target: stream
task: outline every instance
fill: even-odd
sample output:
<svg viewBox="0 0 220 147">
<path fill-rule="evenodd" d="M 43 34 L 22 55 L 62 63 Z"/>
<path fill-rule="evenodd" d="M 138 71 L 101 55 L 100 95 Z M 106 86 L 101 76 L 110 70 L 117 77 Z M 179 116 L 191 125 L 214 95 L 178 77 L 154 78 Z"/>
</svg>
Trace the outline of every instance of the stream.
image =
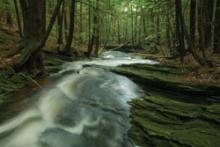
<svg viewBox="0 0 220 147">
<path fill-rule="evenodd" d="M 97 58 L 90 61 L 86 60 L 66 63 L 58 73 L 51 76 L 53 77 L 59 77 L 50 84 L 31 96 L 32 102 L 26 109 L 17 116 L 6 122 L 0 126 L 0 146 L 3 147 L 134 147 L 134 145 L 129 141 L 127 133 L 130 127 L 129 116 L 130 107 L 128 103 L 131 100 L 145 95 L 144 91 L 132 81 L 126 77 L 111 72 L 108 68 L 110 68 L 122 65 L 138 64 L 157 64 L 157 62 L 155 61 L 143 59 L 120 52 L 116 51 L 104 52 L 100 58 Z"/>
</svg>

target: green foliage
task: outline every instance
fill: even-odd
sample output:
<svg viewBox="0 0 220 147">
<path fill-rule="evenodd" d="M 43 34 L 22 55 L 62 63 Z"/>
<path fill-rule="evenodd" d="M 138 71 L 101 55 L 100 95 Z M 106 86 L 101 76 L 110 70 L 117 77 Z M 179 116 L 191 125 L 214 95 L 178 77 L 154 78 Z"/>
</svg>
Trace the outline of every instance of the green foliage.
<svg viewBox="0 0 220 147">
<path fill-rule="evenodd" d="M 0 10 L 9 11 L 9 12 L 13 12 L 14 8 L 13 1 L 11 0 L 1 0 L 0 3 Z"/>
<path fill-rule="evenodd" d="M 24 75 L 23 74 L 15 73 L 14 72 L 12 69 L 8 69 L 6 70 L 0 70 L 0 106 L 4 103 L 11 100 L 10 98 L 14 92 L 16 92 L 22 88 L 23 88 L 26 83 L 27 83 L 28 79 L 24 77 Z"/>
</svg>

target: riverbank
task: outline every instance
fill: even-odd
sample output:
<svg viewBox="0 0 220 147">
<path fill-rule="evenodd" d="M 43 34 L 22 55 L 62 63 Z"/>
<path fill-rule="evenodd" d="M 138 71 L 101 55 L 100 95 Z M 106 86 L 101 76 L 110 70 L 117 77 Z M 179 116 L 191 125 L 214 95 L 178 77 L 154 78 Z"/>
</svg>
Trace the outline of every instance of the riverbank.
<svg viewBox="0 0 220 147">
<path fill-rule="evenodd" d="M 143 147 L 159 146 L 164 147 L 186 147 L 190 146 L 197 147 L 217 147 L 216 145 L 220 144 L 220 139 L 219 141 L 220 133 L 220 88 L 218 82 L 207 82 L 206 80 L 196 81 L 187 80 L 184 76 L 190 71 L 187 69 L 179 68 L 174 66 L 148 65 L 142 65 L 139 64 L 135 65 L 118 67 L 113 69 L 113 72 L 126 76 L 132 79 L 145 90 L 146 96 L 135 100 L 130 103 L 132 107 L 130 116 L 132 120 L 132 127 L 129 132 L 129 135 L 132 141 L 137 145 Z"/>
<path fill-rule="evenodd" d="M 41 76 L 31 75 L 30 74 L 21 72 L 17 73 L 12 69 L 11 68 L 5 69 L 1 69 L 0 72 L 0 111 L 4 113 L 0 113 L 0 122 L 4 121 L 13 116 L 14 116 L 20 112 L 28 105 L 29 101 L 28 97 L 31 93 L 40 89 L 45 85 L 49 84 L 49 75 L 50 73 L 54 73 L 60 70 L 63 63 L 67 61 L 60 57 L 49 55 L 46 59 L 44 63 L 45 65 L 46 74 Z"/>
</svg>

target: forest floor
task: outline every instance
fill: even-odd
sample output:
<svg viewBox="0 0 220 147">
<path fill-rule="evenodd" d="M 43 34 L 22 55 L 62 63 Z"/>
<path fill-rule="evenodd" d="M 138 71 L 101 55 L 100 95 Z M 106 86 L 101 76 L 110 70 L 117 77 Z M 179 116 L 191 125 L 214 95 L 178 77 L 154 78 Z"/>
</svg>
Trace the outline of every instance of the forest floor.
<svg viewBox="0 0 220 147">
<path fill-rule="evenodd" d="M 185 56 L 185 63 L 183 64 L 181 64 L 179 59 L 168 59 L 167 56 L 163 55 L 162 53 L 156 54 L 149 54 L 144 51 L 140 51 L 134 54 L 141 56 L 147 59 L 155 59 L 161 63 L 161 65 L 170 66 L 176 67 L 183 71 L 184 75 L 183 73 L 182 76 L 178 75 L 177 76 L 173 76 L 171 77 L 177 80 L 200 83 L 220 83 L 220 54 L 214 54 L 210 52 L 207 53 L 209 58 L 208 60 L 213 62 L 212 63 L 216 66 L 212 67 L 204 67 L 200 65 L 193 59 L 192 55 L 189 55 Z"/>
</svg>

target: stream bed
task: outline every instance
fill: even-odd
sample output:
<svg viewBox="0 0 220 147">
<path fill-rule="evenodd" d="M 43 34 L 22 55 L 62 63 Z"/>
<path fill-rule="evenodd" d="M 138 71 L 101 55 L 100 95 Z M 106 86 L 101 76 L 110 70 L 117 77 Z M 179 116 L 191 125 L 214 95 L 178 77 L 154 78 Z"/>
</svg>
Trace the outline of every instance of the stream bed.
<svg viewBox="0 0 220 147">
<path fill-rule="evenodd" d="M 90 61 L 82 61 L 72 62 L 64 64 L 62 69 L 51 77 L 54 81 L 32 96 L 31 97 L 31 104 L 22 112 L 0 126 L 0 146 L 3 147 L 135 147 L 128 139 L 128 131 L 131 126 L 129 117 L 130 109 L 128 102 L 136 98 L 145 96 L 145 92 L 136 84 L 131 80 L 126 77 L 111 72 L 108 68 L 124 65 L 139 64 L 155 64 L 159 63 L 155 61 L 142 59 L 138 57 L 134 57 L 120 52 L 105 52 L 101 58 L 94 59 Z"/>
</svg>

